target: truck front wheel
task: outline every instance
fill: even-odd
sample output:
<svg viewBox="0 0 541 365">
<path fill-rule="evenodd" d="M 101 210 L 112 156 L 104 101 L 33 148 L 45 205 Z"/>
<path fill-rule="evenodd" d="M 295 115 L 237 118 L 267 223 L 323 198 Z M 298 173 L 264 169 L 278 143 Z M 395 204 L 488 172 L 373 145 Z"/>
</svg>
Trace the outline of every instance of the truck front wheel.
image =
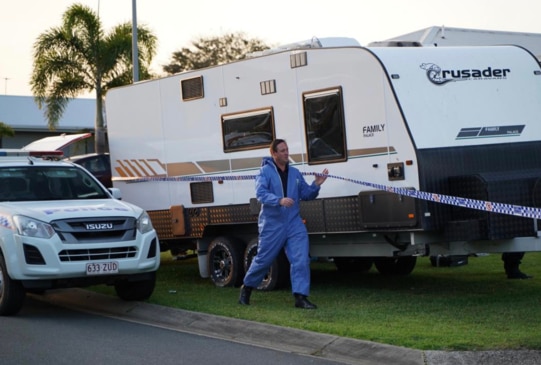
<svg viewBox="0 0 541 365">
<path fill-rule="evenodd" d="M 114 285 L 115 290 L 119 298 L 128 301 L 136 301 L 145 300 L 149 298 L 152 294 L 154 290 L 156 279 L 156 272 L 150 273 L 150 278 L 143 280 L 134 280 L 132 281 L 128 279 L 124 280 L 117 281 Z"/>
<path fill-rule="evenodd" d="M 409 275 L 413 270 L 416 264 L 416 256 L 405 256 L 403 257 L 381 257 L 375 258 L 374 263 L 377 269 L 381 274 L 388 275 Z"/>
<path fill-rule="evenodd" d="M 222 287 L 239 286 L 242 282 L 244 273 L 243 264 L 243 255 L 245 244 L 240 241 L 233 242 L 233 240 L 225 237 L 218 237 L 211 242 L 208 249 L 208 266 L 211 279 L 217 287 Z"/>
<path fill-rule="evenodd" d="M 2 254 L 0 254 L 0 315 L 5 316 L 13 315 L 19 312 L 23 305 L 26 294 L 25 290 L 20 281 L 12 280 L 9 276 L 4 258 Z"/>
</svg>

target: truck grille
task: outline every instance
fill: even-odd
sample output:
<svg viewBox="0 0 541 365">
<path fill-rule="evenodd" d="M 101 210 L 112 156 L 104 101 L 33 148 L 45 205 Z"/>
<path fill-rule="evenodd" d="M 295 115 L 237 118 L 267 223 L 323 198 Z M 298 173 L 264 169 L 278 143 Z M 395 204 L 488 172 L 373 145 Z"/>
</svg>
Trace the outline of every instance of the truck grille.
<svg viewBox="0 0 541 365">
<path fill-rule="evenodd" d="M 69 261 L 91 261 L 95 260 L 118 259 L 131 258 L 136 256 L 137 249 L 134 245 L 129 247 L 108 248 L 96 249 L 82 249 L 62 250 L 59 254 L 59 259 L 64 262 Z"/>
<path fill-rule="evenodd" d="M 133 241 L 136 236 L 136 219 L 132 217 L 101 217 L 99 218 L 94 217 L 90 218 L 79 218 L 53 221 L 51 224 L 64 244 L 80 244 Z"/>
</svg>

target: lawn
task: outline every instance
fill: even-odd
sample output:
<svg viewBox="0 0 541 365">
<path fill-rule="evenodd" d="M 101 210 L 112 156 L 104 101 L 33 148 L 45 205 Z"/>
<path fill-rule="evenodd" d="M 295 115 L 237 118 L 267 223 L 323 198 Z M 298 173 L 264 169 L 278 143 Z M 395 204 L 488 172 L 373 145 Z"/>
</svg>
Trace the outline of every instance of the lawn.
<svg viewBox="0 0 541 365">
<path fill-rule="evenodd" d="M 289 288 L 268 292 L 253 292 L 250 306 L 241 306 L 237 303 L 239 288 L 216 288 L 211 281 L 200 277 L 196 259 L 175 262 L 169 254 L 164 253 L 155 291 L 149 302 L 160 305 L 301 329 L 424 350 L 464 350 L 541 349 L 541 253 L 526 253 L 521 270 L 535 277 L 529 280 L 510 280 L 506 278 L 499 253 L 470 258 L 467 265 L 456 267 L 433 267 L 428 257 L 420 257 L 412 274 L 403 277 L 383 276 L 374 269 L 364 274 L 344 274 L 337 271 L 333 262 L 312 262 L 312 291 L 310 299 L 319 306 L 314 311 L 295 309 Z M 93 288 L 98 291 L 113 294 L 112 288 Z"/>
</svg>

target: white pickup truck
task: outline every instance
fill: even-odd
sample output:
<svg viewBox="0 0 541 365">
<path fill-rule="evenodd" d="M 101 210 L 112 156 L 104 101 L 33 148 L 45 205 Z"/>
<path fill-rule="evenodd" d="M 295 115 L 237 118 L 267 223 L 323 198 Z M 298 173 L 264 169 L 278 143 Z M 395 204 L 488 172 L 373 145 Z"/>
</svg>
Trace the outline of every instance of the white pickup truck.
<svg viewBox="0 0 541 365">
<path fill-rule="evenodd" d="M 75 164 L 48 158 L 38 151 L 0 150 L 0 315 L 13 315 L 19 312 L 23 305 L 26 292 L 40 292 L 54 288 L 81 287 L 98 284 L 114 285 L 117 295 L 124 300 L 145 300 L 152 294 L 160 261 L 159 239 L 145 210 L 126 202 L 121 201 L 119 189 L 107 189 L 85 169 Z"/>
</svg>

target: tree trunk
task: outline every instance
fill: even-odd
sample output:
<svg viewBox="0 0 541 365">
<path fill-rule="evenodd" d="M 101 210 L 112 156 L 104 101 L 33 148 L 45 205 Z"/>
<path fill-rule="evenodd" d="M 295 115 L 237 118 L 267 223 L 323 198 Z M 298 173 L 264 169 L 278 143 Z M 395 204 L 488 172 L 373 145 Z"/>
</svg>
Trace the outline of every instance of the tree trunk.
<svg viewBox="0 0 541 365">
<path fill-rule="evenodd" d="M 105 153 L 108 149 L 106 145 L 106 130 L 104 121 L 104 117 L 103 98 L 101 91 L 96 90 L 96 105 L 95 128 L 95 142 L 95 152 L 99 154 Z"/>
</svg>

